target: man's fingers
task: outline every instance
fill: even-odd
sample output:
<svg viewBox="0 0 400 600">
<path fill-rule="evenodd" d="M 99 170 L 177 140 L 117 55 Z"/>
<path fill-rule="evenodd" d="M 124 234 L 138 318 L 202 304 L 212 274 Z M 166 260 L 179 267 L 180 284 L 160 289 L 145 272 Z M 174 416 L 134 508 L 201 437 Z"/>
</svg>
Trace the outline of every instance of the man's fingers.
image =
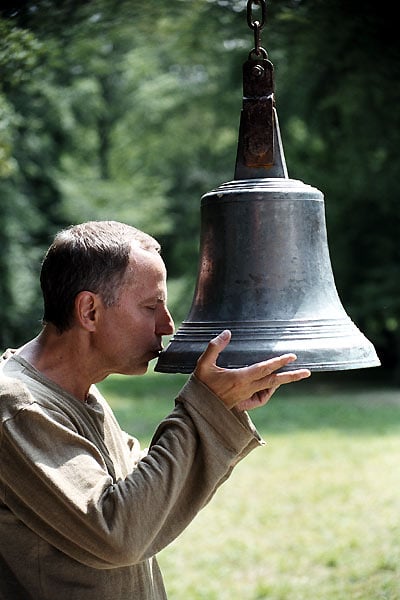
<svg viewBox="0 0 400 600">
<path fill-rule="evenodd" d="M 290 363 L 295 361 L 298 357 L 292 353 L 281 355 L 249 366 L 248 369 L 254 371 L 254 380 L 262 379 L 267 376 L 275 372 Z"/>
<path fill-rule="evenodd" d="M 276 390 L 279 386 L 278 387 L 266 389 L 260 391 L 253 394 L 252 397 L 245 400 L 243 400 L 236 404 L 239 411 L 249 410 L 265 405 L 270 399 Z"/>
<path fill-rule="evenodd" d="M 255 385 L 260 389 L 268 388 L 282 385 L 294 382 L 310 377 L 311 373 L 308 369 L 303 368 L 287 371 L 275 372 L 297 358 L 292 355 L 285 355 L 271 360 L 268 365 L 257 365 L 260 367 L 256 378 L 253 380 Z"/>
<path fill-rule="evenodd" d="M 264 377 L 265 378 L 260 379 L 255 382 L 257 389 L 268 389 L 272 387 L 279 387 L 283 385 L 293 383 L 309 377 L 310 377 L 311 373 L 308 369 L 297 369 L 299 370 L 285 372 L 281 373 L 273 373 Z"/>
</svg>

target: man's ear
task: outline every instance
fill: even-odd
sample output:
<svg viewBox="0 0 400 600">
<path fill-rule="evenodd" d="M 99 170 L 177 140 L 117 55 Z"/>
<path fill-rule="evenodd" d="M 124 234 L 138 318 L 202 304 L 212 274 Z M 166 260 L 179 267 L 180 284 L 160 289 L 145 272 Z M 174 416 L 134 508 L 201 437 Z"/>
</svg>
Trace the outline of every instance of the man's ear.
<svg viewBox="0 0 400 600">
<path fill-rule="evenodd" d="M 75 312 L 77 320 L 83 328 L 90 332 L 95 332 L 97 324 L 98 310 L 101 303 L 99 295 L 89 291 L 82 291 L 75 297 Z"/>
</svg>

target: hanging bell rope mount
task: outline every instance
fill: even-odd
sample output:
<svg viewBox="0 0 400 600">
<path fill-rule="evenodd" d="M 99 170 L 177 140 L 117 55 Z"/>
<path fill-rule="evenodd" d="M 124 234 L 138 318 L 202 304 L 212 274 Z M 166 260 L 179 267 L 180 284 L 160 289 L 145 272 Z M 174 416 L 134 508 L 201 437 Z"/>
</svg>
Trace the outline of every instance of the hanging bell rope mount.
<svg viewBox="0 0 400 600">
<path fill-rule="evenodd" d="M 243 104 L 239 132 L 238 150 L 236 162 L 235 179 L 244 179 L 264 177 L 288 177 L 275 106 L 274 91 L 274 68 L 272 63 L 268 58 L 268 53 L 261 45 L 261 33 L 266 21 L 266 0 L 249 0 L 247 4 L 247 23 L 254 33 L 254 47 L 250 52 L 247 60 L 243 65 Z M 252 18 L 255 5 L 261 10 L 261 20 Z"/>
</svg>

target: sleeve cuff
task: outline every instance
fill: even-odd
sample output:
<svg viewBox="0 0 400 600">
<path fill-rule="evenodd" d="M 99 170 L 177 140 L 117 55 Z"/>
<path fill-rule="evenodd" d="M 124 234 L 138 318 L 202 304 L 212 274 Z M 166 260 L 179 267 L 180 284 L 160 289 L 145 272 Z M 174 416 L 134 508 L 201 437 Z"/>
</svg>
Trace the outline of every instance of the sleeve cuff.
<svg viewBox="0 0 400 600">
<path fill-rule="evenodd" d="M 224 404 L 212 391 L 192 374 L 180 392 L 177 401 L 185 403 L 189 412 L 194 413 L 207 422 L 208 426 L 212 427 L 219 435 L 223 440 L 224 444 L 236 452 L 241 453 L 261 445 L 265 444 L 255 427 L 247 412 L 241 412 L 234 408 L 230 410 Z"/>
</svg>

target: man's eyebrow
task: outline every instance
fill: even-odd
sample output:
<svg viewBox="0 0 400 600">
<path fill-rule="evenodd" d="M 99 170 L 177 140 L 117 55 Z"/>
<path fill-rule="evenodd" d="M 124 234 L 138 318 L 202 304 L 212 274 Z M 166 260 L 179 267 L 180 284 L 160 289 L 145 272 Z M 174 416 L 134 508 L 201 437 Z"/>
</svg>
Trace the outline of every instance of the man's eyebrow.
<svg viewBox="0 0 400 600">
<path fill-rule="evenodd" d="M 143 300 L 144 303 L 165 303 L 166 299 L 164 295 L 153 295 L 155 296 L 151 296 L 144 299 Z"/>
</svg>

